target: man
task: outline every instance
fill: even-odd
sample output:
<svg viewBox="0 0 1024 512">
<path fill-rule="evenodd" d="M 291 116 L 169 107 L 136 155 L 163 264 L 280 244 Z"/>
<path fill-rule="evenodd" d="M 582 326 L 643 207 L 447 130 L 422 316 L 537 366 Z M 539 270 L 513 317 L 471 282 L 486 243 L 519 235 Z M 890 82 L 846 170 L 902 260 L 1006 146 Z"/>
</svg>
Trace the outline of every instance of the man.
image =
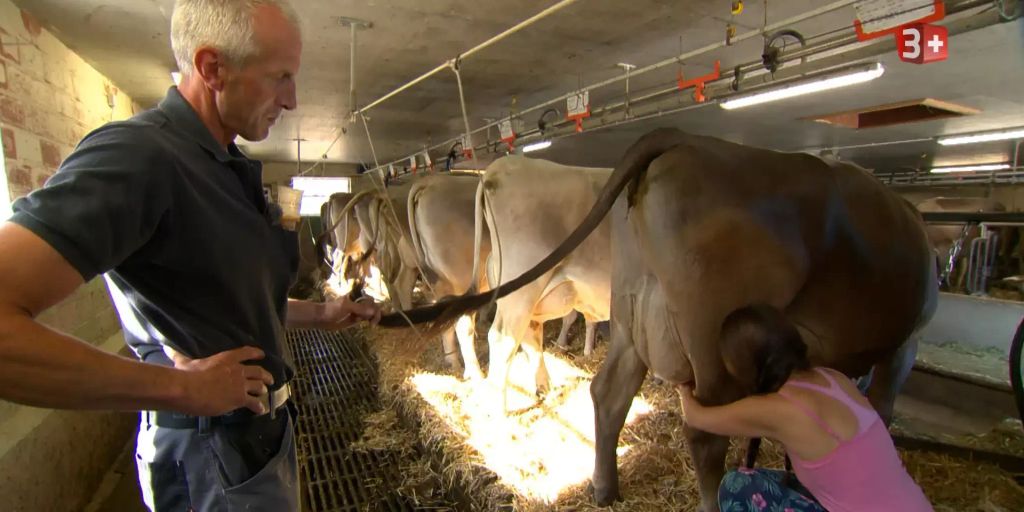
<svg viewBox="0 0 1024 512">
<path fill-rule="evenodd" d="M 178 0 L 172 19 L 172 44 L 183 81 L 158 106 L 127 121 L 107 124 L 86 137 L 45 187 L 14 203 L 15 216 L 0 226 L 0 398 L 34 406 L 76 409 L 142 410 L 137 456 L 145 502 L 153 511 L 297 510 L 297 478 L 291 421 L 285 407 L 292 370 L 284 350 L 284 327 L 338 328 L 379 317 L 377 306 L 354 304 L 346 300 L 323 304 L 289 301 L 285 295 L 297 269 L 297 234 L 280 226 L 280 211 L 268 206 L 262 192 L 260 164 L 243 156 L 232 142 L 238 134 L 251 141 L 263 140 L 282 111 L 296 108 L 295 79 L 300 64 L 301 42 L 297 20 L 286 0 Z M 44 327 L 33 318 L 99 274 L 104 274 L 129 344 L 143 362 L 107 354 L 79 340 Z"/>
</svg>

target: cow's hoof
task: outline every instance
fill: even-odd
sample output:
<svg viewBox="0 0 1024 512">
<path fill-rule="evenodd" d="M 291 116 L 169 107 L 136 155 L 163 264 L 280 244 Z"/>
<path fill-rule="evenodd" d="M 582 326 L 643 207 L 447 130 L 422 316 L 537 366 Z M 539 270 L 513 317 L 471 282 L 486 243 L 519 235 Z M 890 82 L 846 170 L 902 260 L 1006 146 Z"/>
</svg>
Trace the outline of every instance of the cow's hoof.
<svg viewBox="0 0 1024 512">
<path fill-rule="evenodd" d="M 464 380 L 474 382 L 479 382 L 485 380 L 485 378 L 482 372 L 478 370 L 479 371 L 466 371 L 463 377 Z"/>
<path fill-rule="evenodd" d="M 602 507 L 610 506 L 617 502 L 623 501 L 623 500 L 617 489 L 599 489 L 594 487 L 592 483 L 588 485 L 588 486 L 594 498 L 596 505 Z"/>
</svg>

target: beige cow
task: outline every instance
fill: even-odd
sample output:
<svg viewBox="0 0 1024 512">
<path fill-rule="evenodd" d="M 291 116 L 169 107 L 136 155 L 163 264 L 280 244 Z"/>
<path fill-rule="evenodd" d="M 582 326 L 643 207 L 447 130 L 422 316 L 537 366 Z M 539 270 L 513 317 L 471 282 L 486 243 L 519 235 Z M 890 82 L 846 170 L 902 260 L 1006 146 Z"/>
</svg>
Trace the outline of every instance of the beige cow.
<svg viewBox="0 0 1024 512">
<path fill-rule="evenodd" d="M 561 243 L 590 209 L 610 174 L 610 169 L 574 167 L 518 156 L 508 156 L 495 161 L 489 166 L 482 180 L 483 196 L 482 212 L 490 233 L 491 256 L 488 266 L 489 281 L 504 283 L 534 265 Z M 544 393 L 548 387 L 548 375 L 543 359 L 543 321 L 581 312 L 589 324 L 588 332 L 593 333 L 593 322 L 608 319 L 610 294 L 610 266 L 609 223 L 604 223 L 575 251 L 557 265 L 526 286 L 497 301 L 497 311 L 488 336 L 490 352 L 490 378 L 498 383 L 506 381 L 508 362 L 519 345 L 523 348 L 534 367 L 537 393 Z M 593 349 L 592 333 L 590 335 L 588 351 Z"/>
<path fill-rule="evenodd" d="M 436 299 L 462 294 L 472 290 L 486 291 L 489 287 L 484 270 L 480 265 L 473 276 L 474 254 L 475 200 L 480 180 L 477 176 L 440 174 L 424 177 L 411 186 L 407 206 L 410 231 L 409 235 L 423 273 L 422 278 Z M 464 377 L 468 379 L 481 378 L 482 373 L 474 346 L 476 314 L 462 316 L 453 328 L 446 329 L 442 336 L 446 360 L 458 373 L 463 366 L 458 359 L 460 351 L 464 362 Z M 491 252 L 490 231 L 481 223 L 479 259 L 486 262 Z M 564 317 L 559 344 L 565 347 L 568 328 L 576 318 L 576 312 L 572 311 Z M 587 322 L 587 355 L 592 351 L 594 322 Z M 503 241 L 514 246 L 522 244 L 522 236 L 531 236 L 531 233 L 524 233 Z"/>
</svg>

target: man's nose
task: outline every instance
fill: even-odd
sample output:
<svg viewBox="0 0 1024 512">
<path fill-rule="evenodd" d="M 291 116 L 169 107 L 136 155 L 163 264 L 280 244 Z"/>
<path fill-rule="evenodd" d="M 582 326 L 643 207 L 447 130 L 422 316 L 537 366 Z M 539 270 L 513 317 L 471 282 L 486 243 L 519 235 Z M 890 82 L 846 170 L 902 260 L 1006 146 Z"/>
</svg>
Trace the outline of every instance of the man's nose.
<svg viewBox="0 0 1024 512">
<path fill-rule="evenodd" d="M 297 106 L 296 87 L 294 81 L 289 81 L 280 95 L 279 100 L 281 107 L 286 110 L 294 110 Z"/>
</svg>

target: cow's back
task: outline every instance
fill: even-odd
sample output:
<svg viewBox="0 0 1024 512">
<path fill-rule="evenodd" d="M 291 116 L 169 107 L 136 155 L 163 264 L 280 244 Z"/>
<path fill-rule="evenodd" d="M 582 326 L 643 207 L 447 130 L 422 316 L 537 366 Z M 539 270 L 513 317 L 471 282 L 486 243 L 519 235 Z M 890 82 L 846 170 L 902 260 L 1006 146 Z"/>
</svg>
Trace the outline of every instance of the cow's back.
<svg viewBox="0 0 1024 512">
<path fill-rule="evenodd" d="M 408 212 L 410 228 L 416 231 L 412 234 L 418 245 L 424 270 L 431 278 L 445 280 L 445 294 L 462 294 L 470 288 L 474 253 L 475 195 L 480 178 L 470 175 L 432 175 L 424 178 L 411 188 Z M 486 226 L 483 226 L 483 236 L 481 243 L 481 261 L 485 261 L 490 251 L 490 241 Z"/>
<path fill-rule="evenodd" d="M 590 210 L 611 173 L 611 169 L 565 166 L 548 161 L 517 156 L 509 156 L 497 160 L 489 166 L 483 179 L 488 210 L 495 224 L 489 226 L 495 230 L 502 254 L 501 269 L 503 281 L 516 276 L 549 254 L 575 229 Z M 608 254 L 609 225 L 606 219 L 573 254 L 588 252 L 600 259 Z M 562 264 L 570 262 L 573 256 L 569 256 Z M 606 261 L 600 268 L 608 270 Z"/>
<path fill-rule="evenodd" d="M 653 161 L 637 188 L 636 211 L 630 213 L 631 226 L 639 235 L 642 258 L 666 288 L 684 293 L 690 299 L 672 306 L 683 311 L 680 321 L 718 325 L 729 312 L 757 301 L 779 302 L 804 334 L 815 361 L 855 371 L 865 370 L 867 362 L 903 343 L 918 322 L 931 286 L 932 264 L 919 214 L 905 201 L 861 168 L 800 153 L 784 153 L 743 146 L 707 137 L 687 136 L 684 142 Z M 716 248 L 720 261 L 713 261 L 697 248 L 709 243 Z M 735 261 L 737 267 L 705 272 L 724 261 Z M 714 230 L 733 230 L 734 236 Z"/>
</svg>

